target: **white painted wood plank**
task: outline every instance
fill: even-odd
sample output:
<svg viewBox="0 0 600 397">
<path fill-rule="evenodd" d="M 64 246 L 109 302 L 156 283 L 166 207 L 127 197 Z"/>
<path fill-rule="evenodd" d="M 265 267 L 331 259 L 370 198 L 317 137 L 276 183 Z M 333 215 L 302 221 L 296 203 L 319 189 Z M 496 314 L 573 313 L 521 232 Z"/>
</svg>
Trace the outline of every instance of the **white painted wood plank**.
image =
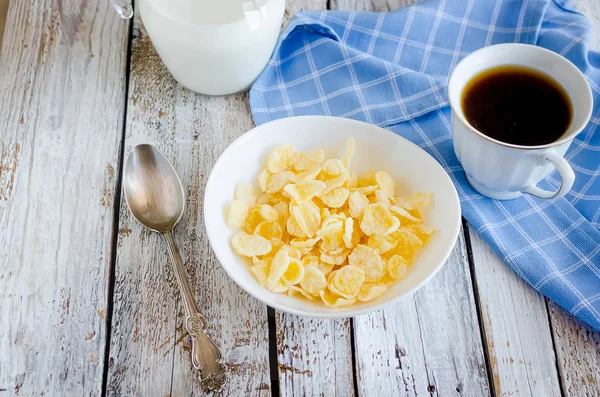
<svg viewBox="0 0 600 397">
<path fill-rule="evenodd" d="M 477 287 L 480 312 L 495 393 L 499 396 L 516 394 L 527 396 L 561 396 L 556 365 L 556 361 L 545 300 L 523 280 L 511 271 L 471 227 L 470 230 L 474 268 L 474 276 Z"/>
<path fill-rule="evenodd" d="M 187 222 L 187 230 L 180 229 L 179 239 L 188 272 L 196 281 L 196 294 L 205 315 L 212 323 L 213 334 L 220 343 L 224 359 L 230 371 L 229 380 L 223 395 L 271 396 L 268 353 L 268 323 L 266 306 L 250 296 L 240 288 L 225 273 L 211 250 L 204 226 L 203 213 L 204 190 L 211 169 L 219 156 L 233 140 L 252 127 L 252 122 L 248 107 L 248 97 L 246 93 L 222 98 L 211 98 L 190 93 L 186 101 L 175 100 L 175 116 L 170 121 L 162 122 L 162 131 L 175 130 L 181 147 L 177 160 L 182 180 L 187 187 L 188 200 L 187 211 L 183 221 Z M 175 348 L 172 395 L 202 395 L 196 372 L 191 366 L 189 355 L 192 346 L 188 337 Z M 180 304 L 178 311 L 178 329 L 183 329 L 183 308 Z M 176 91 L 181 94 L 185 89 L 178 85 Z M 181 338 L 181 332 L 177 331 L 177 339 Z"/>
<path fill-rule="evenodd" d="M 548 302 L 549 311 L 560 376 L 564 395 L 569 396 L 600 396 L 600 333 L 583 324 L 565 312 L 552 302 Z M 591 48 L 597 51 L 600 50 L 600 3 L 596 0 L 573 0 L 576 6 L 590 21 L 594 29 L 591 43 Z"/>
<path fill-rule="evenodd" d="M 279 313 L 277 319 L 277 350 L 280 390 L 282 396 L 354 396 L 353 377 L 353 365 L 351 347 L 350 319 L 331 320 L 310 319 Z"/>
<path fill-rule="evenodd" d="M 73 395 L 101 395 L 106 336 L 105 314 L 113 228 L 114 198 L 125 94 L 124 80 L 128 23 L 119 19 L 107 2 L 95 4 L 67 0 L 61 1 L 11 1 L 2 48 L 0 76 L 0 231 L 0 389 L 6 396 Z"/>
<path fill-rule="evenodd" d="M 454 395 L 479 396 L 490 395 L 483 350 L 472 288 L 464 237 L 461 230 L 460 238 L 448 261 L 438 275 L 415 294 L 392 306 L 372 314 L 355 318 L 354 325 L 359 396 L 413 396 L 426 394 L 443 396 Z"/>
<path fill-rule="evenodd" d="M 564 396 L 600 396 L 600 332 L 595 331 L 588 326 L 575 319 L 555 304 L 548 302 L 550 316 L 558 364 L 558 368 L 561 379 Z"/>
<path fill-rule="evenodd" d="M 252 126 L 246 94 L 220 98 L 210 98 L 195 94 L 177 84 L 162 64 L 136 14 L 132 54 L 125 149 L 142 142 L 155 143 L 165 152 L 179 173 L 187 195 L 186 212 L 175 233 L 185 265 L 201 309 L 210 322 L 209 332 L 221 349 L 230 374 L 223 395 L 238 395 L 269 396 L 270 392 L 268 357 L 268 331 L 266 307 L 246 294 L 227 277 L 210 249 L 203 223 L 202 210 L 203 191 L 210 171 L 220 153 L 237 137 Z M 145 231 L 132 219 L 123 201 L 121 210 L 114 303 L 113 338 L 111 342 L 108 388 L 109 395 L 202 395 L 196 371 L 192 369 L 190 358 L 190 342 L 184 327 L 184 313 L 166 251 L 159 236 Z"/>
</svg>

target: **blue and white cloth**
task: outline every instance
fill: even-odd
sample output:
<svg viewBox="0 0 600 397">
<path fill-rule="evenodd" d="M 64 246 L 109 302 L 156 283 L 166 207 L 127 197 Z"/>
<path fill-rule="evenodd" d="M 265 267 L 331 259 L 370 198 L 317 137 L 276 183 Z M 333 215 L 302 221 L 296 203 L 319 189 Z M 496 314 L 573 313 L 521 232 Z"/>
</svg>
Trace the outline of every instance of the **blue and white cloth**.
<svg viewBox="0 0 600 397">
<path fill-rule="evenodd" d="M 427 0 L 390 13 L 352 12 L 303 12 L 295 16 L 282 34 L 271 60 L 250 91 L 250 106 L 257 125 L 279 118 L 302 115 L 328 115 L 352 118 L 384 127 L 411 140 L 436 158 L 449 173 L 460 195 L 464 217 L 510 267 L 536 289 L 583 321 L 600 331 L 600 54 L 588 50 L 588 41 L 592 32 L 589 22 L 566 0 L 483 1 L 473 0 L 458 1 Z M 575 186 L 564 199 L 542 200 L 526 195 L 516 200 L 500 201 L 484 198 L 471 188 L 453 150 L 450 128 L 450 111 L 446 92 L 448 75 L 461 59 L 478 48 L 503 42 L 522 42 L 544 47 L 567 57 L 586 75 L 594 93 L 593 118 L 566 155 L 576 174 Z M 545 189 L 557 188 L 561 178 L 555 173 L 539 185 Z"/>
</svg>

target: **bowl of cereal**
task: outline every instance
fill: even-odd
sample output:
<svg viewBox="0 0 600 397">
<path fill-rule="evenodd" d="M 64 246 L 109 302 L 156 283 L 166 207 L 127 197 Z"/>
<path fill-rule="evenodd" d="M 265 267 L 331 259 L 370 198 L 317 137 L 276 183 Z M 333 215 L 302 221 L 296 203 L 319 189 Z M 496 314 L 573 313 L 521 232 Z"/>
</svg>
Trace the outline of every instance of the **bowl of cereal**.
<svg viewBox="0 0 600 397">
<path fill-rule="evenodd" d="M 249 294 L 275 309 L 298 315 L 327 318 L 352 317 L 379 309 L 413 293 L 434 276 L 447 260 L 457 240 L 461 219 L 459 198 L 450 177 L 432 157 L 413 143 L 387 130 L 354 120 L 321 116 L 302 116 L 282 119 L 263 124 L 242 135 L 225 150 L 216 163 L 207 182 L 204 201 L 204 220 L 211 246 L 226 273 Z"/>
</svg>

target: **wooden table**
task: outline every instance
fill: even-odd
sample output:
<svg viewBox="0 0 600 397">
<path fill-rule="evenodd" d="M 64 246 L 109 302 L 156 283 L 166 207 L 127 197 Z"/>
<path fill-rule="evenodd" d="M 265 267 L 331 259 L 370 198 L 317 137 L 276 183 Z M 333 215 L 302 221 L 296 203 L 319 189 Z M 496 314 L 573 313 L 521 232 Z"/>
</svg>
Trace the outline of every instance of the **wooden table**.
<svg viewBox="0 0 600 397">
<path fill-rule="evenodd" d="M 106 1 L 47 0 L 11 1 L 1 54 L 0 137 L 0 396 L 100 395 L 125 396 L 202 395 L 189 359 L 190 343 L 183 326 L 183 310 L 164 246 L 157 235 L 143 230 L 129 214 L 121 194 L 120 172 L 125 154 L 137 142 L 156 142 L 174 163 L 187 190 L 187 211 L 175 234 L 202 310 L 213 323 L 209 331 L 219 342 L 231 374 L 224 396 L 308 395 L 557 396 L 600 396 L 600 334 L 576 321 L 533 290 L 504 265 L 466 224 L 448 263 L 432 282 L 403 302 L 370 315 L 341 320 L 310 320 L 276 312 L 247 295 L 226 276 L 209 247 L 202 219 L 203 190 L 212 165 L 229 143 L 253 126 L 246 93 L 215 99 L 195 94 L 177 84 L 163 66 L 137 16 L 132 22 L 120 20 Z M 387 11 L 404 5 L 406 0 L 288 0 L 286 18 L 303 9 L 322 9 Z M 578 7 L 594 22 L 596 40 L 600 31 L 600 1 L 577 0 Z"/>
</svg>

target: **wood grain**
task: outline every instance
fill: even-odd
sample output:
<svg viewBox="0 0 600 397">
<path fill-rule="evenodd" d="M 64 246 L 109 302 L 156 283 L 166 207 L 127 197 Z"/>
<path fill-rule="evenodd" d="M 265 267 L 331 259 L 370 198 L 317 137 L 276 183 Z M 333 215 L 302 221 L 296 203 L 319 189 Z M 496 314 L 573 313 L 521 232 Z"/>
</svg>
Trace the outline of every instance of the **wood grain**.
<svg viewBox="0 0 600 397">
<path fill-rule="evenodd" d="M 354 324 L 359 395 L 367 396 L 375 390 L 380 396 L 453 395 L 482 396 L 490 394 L 481 339 L 471 284 L 464 237 L 461 230 L 459 240 L 448 261 L 437 276 L 415 294 L 398 303 L 378 312 L 355 318 Z"/>
<path fill-rule="evenodd" d="M 353 379 L 353 360 L 351 348 L 350 320 L 325 320 L 301 318 L 283 313 L 279 313 L 277 320 L 277 352 L 280 387 L 280 396 L 312 396 L 316 395 L 331 396 L 354 396 Z"/>
<path fill-rule="evenodd" d="M 560 390 L 555 357 L 545 300 L 523 280 L 511 271 L 471 227 L 470 234 L 472 247 L 474 268 L 474 279 L 476 284 L 480 310 L 494 390 L 497 396 L 517 394 L 527 396 L 560 396 Z"/>
<path fill-rule="evenodd" d="M 1 53 L 0 107 L 0 278 L 0 389 L 7 395 L 101 395 L 106 337 L 105 314 L 112 239 L 116 169 L 118 163 L 125 94 L 124 82 L 128 23 L 119 19 L 106 1 L 96 5 L 74 1 L 39 0 L 35 2 L 11 1 Z"/>
<path fill-rule="evenodd" d="M 203 191 L 212 166 L 222 151 L 237 137 L 252 126 L 246 94 L 212 99 L 193 93 L 179 85 L 164 67 L 136 13 L 134 24 L 125 150 L 140 142 L 155 143 L 173 163 L 180 176 L 187 196 L 186 213 L 174 233 L 201 310 L 210 321 L 209 332 L 223 351 L 224 361 L 231 373 L 223 395 L 270 395 L 268 359 L 268 331 L 266 307 L 246 294 L 224 273 L 210 248 L 204 228 L 202 211 Z M 114 304 L 113 338 L 111 342 L 108 385 L 108 395 L 202 395 L 196 371 L 192 369 L 190 358 L 190 342 L 184 327 L 184 312 L 164 245 L 158 235 L 145 231 L 132 219 L 123 201 L 121 205 L 120 232 L 118 244 Z"/>
</svg>

